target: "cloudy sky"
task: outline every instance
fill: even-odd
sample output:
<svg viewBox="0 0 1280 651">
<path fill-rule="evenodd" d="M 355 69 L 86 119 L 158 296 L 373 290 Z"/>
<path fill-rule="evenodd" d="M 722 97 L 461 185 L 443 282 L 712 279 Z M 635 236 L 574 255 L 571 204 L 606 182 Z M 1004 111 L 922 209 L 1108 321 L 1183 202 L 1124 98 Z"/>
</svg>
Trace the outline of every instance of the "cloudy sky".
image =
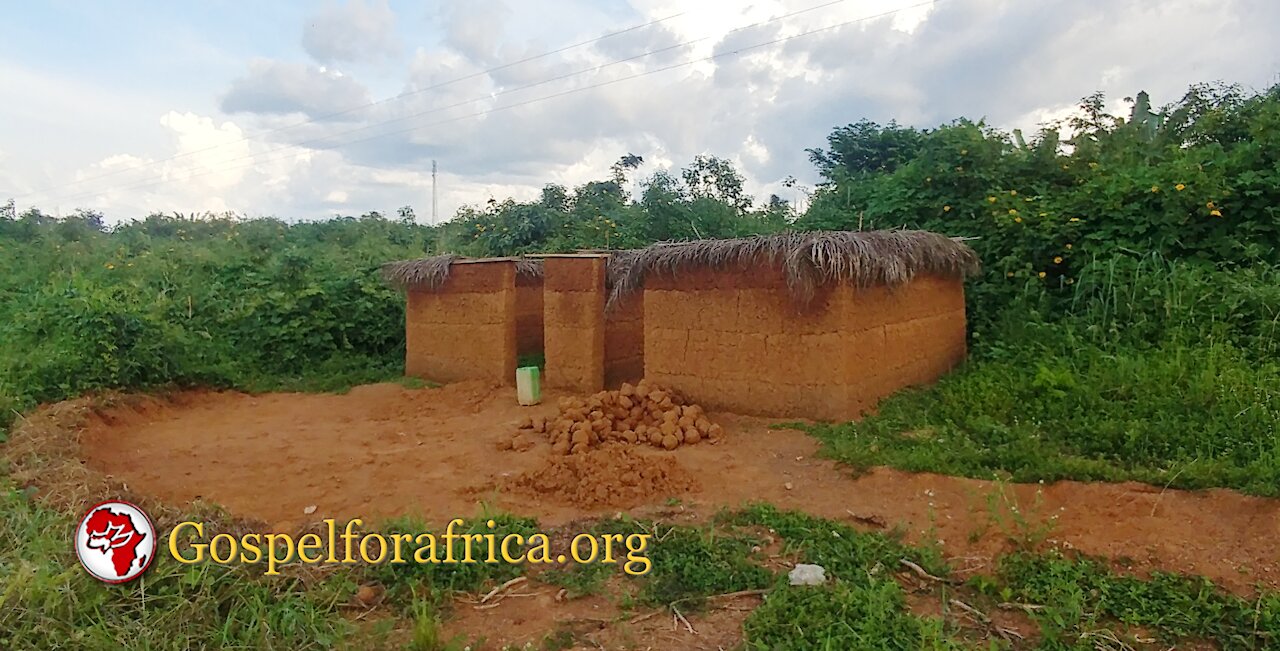
<svg viewBox="0 0 1280 651">
<path fill-rule="evenodd" d="M 780 184 L 790 174 L 809 184 L 817 181 L 804 149 L 822 145 L 832 127 L 865 118 L 932 127 L 962 115 L 1024 130 L 1068 113 L 1080 97 L 1101 89 L 1115 102 L 1146 89 L 1157 105 L 1177 99 L 1190 83 L 1220 79 L 1258 88 L 1280 81 L 1280 2 L 1265 0 L 850 0 L 700 0 L 464 0 L 426 3 L 373 0 L 250 3 L 216 0 L 197 3 L 52 0 L 8 6 L 0 49 L 0 199 L 64 214 L 81 207 L 100 210 L 113 222 L 160 212 L 228 211 L 303 220 L 411 205 L 424 223 L 431 218 L 431 159 L 440 161 L 439 215 L 446 220 L 458 206 L 508 197 L 533 198 L 544 183 L 576 184 L 606 176 L 610 164 L 628 151 L 645 157 L 643 173 L 684 165 L 701 152 L 737 161 L 755 195 L 796 198 Z"/>
</svg>

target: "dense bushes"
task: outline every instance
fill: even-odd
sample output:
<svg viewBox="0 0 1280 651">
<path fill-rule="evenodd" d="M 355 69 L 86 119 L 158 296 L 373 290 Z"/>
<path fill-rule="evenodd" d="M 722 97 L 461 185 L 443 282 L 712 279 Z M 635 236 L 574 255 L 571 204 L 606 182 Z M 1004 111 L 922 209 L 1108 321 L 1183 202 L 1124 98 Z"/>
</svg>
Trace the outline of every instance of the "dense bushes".
<svg viewBox="0 0 1280 651">
<path fill-rule="evenodd" d="M 1222 265 L 1280 264 L 1280 86 L 1252 95 L 1232 86 L 1193 86 L 1184 98 L 1158 114 L 1151 112 L 1145 94 L 1140 94 L 1127 121 L 1104 113 L 1101 95 L 1084 99 L 1080 116 L 1066 124 L 1075 134 L 1063 147 L 1057 129 L 1046 129 L 1030 141 L 965 119 L 931 130 L 918 131 L 892 124 L 884 127 L 864 122 L 835 130 L 826 149 L 811 150 L 811 157 L 828 178 L 809 211 L 796 222 L 801 228 L 888 228 L 905 226 L 972 238 L 986 265 L 985 278 L 971 287 L 971 311 L 980 328 L 990 323 L 1030 279 L 1065 297 L 1089 260 L 1152 253 L 1171 259 Z"/>
<path fill-rule="evenodd" d="M 395 373 L 403 359 L 403 299 L 378 279 L 376 266 L 391 259 L 422 255 L 436 239 L 432 229 L 375 215 L 295 225 L 267 219 L 243 221 L 221 218 L 150 217 L 104 232 L 99 217 L 88 213 L 58 221 L 34 212 L 0 221 L 0 399 L 8 416 L 31 405 L 105 387 L 146 387 L 169 383 L 272 387 L 311 377 L 325 385 Z"/>
</svg>

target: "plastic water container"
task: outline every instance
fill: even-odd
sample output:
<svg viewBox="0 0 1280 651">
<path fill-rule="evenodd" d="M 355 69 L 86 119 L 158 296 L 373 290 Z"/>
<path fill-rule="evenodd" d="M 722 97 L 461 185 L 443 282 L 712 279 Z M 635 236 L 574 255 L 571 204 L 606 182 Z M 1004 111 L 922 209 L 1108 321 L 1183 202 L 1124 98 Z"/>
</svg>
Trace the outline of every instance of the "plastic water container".
<svg viewBox="0 0 1280 651">
<path fill-rule="evenodd" d="M 517 396 L 520 405 L 527 406 L 540 404 L 541 400 L 540 377 L 540 369 L 536 366 L 516 368 L 516 376 Z"/>
</svg>

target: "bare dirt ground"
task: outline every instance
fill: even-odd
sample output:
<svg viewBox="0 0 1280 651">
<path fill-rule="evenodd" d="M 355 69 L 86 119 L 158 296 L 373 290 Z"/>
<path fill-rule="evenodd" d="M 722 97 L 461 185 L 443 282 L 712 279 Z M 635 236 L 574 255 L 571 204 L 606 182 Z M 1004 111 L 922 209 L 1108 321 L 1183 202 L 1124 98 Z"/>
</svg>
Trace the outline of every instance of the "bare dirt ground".
<svg viewBox="0 0 1280 651">
<path fill-rule="evenodd" d="M 760 602 L 759 597 L 749 596 L 718 604 L 702 612 L 687 614 L 689 628 L 664 611 L 657 611 L 618 621 L 620 610 L 606 594 L 612 592 L 612 585 L 599 594 L 556 602 L 553 590 L 519 592 L 520 598 L 509 598 L 492 610 L 478 610 L 473 607 L 463 607 L 455 609 L 455 618 L 448 623 L 448 634 L 473 635 L 483 631 L 486 643 L 500 649 L 504 644 L 516 647 L 531 642 L 536 649 L 540 640 L 559 631 L 569 632 L 575 640 L 591 641 L 572 648 L 639 649 L 691 649 L 713 651 L 733 648 L 742 641 L 742 622 Z"/>
<path fill-rule="evenodd" d="M 816 455 L 819 443 L 802 432 L 769 429 L 770 421 L 712 412 L 708 416 L 725 428 L 725 441 L 681 447 L 673 452 L 638 446 L 632 451 L 654 458 L 689 482 L 676 494 L 654 489 L 649 495 L 583 507 L 555 491 L 541 492 L 516 480 L 522 475 L 546 470 L 551 444 L 541 441 L 526 451 L 499 451 L 497 445 L 525 415 L 554 416 L 558 394 L 549 393 L 538 407 L 518 407 L 513 389 L 460 382 L 438 389 L 407 389 L 393 383 L 357 387 L 346 395 L 188 392 L 95 411 L 80 436 L 81 452 L 89 467 L 126 483 L 129 489 L 178 506 L 196 499 L 222 504 L 229 512 L 290 530 L 326 518 L 377 520 L 412 513 L 435 525 L 477 513 L 481 503 L 537 519 L 545 530 L 585 517 L 626 512 L 697 521 L 723 508 L 758 500 L 845 522 L 862 529 L 903 528 L 911 542 L 938 544 L 962 575 L 991 570 L 992 558 L 1011 547 L 1010 538 L 1044 538 L 1045 543 L 1111 559 L 1118 568 L 1141 575 L 1156 569 L 1203 575 L 1239 594 L 1280 587 L 1280 501 L 1242 495 L 1228 490 L 1188 492 L 1136 484 L 1060 482 L 1047 485 L 1013 485 L 881 468 L 859 477 Z M 450 630 L 490 632 L 490 642 L 536 641 L 562 619 L 587 627 L 616 615 L 616 609 L 602 596 L 555 603 L 550 592 L 506 600 L 492 609 L 461 608 Z M 690 619 L 700 635 L 685 639 L 686 648 L 730 646 L 740 633 L 740 622 L 758 599 L 747 597 Z M 622 644 L 631 635 L 660 645 L 662 636 L 682 634 L 667 615 L 608 630 L 606 638 Z"/>
</svg>

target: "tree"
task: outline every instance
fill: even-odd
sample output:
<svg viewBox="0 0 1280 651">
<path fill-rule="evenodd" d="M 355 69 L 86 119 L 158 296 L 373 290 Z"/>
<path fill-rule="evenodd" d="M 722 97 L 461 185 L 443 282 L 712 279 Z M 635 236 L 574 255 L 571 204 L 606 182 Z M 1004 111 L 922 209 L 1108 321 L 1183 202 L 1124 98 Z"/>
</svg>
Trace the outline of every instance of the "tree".
<svg viewBox="0 0 1280 651">
<path fill-rule="evenodd" d="M 684 182 L 693 199 L 712 199 L 725 203 L 741 214 L 750 208 L 752 199 L 744 193 L 744 179 L 729 160 L 710 155 L 700 155 L 681 172 Z"/>
<path fill-rule="evenodd" d="M 811 161 L 825 178 L 834 181 L 840 176 L 858 177 L 867 175 L 892 173 L 917 156 L 924 141 L 924 134 L 914 128 L 900 126 L 893 120 L 885 127 L 864 118 L 857 123 L 837 128 L 828 136 L 828 149 L 807 149 Z"/>
<path fill-rule="evenodd" d="M 629 153 L 620 158 L 611 168 L 614 182 L 621 187 L 625 185 L 626 177 L 626 172 L 636 170 L 644 161 L 643 157 Z"/>
<path fill-rule="evenodd" d="M 563 185 L 555 184 L 548 184 L 542 189 L 540 201 L 541 205 L 547 209 L 563 213 L 568 211 L 569 203 L 569 198 L 567 189 Z"/>
</svg>

